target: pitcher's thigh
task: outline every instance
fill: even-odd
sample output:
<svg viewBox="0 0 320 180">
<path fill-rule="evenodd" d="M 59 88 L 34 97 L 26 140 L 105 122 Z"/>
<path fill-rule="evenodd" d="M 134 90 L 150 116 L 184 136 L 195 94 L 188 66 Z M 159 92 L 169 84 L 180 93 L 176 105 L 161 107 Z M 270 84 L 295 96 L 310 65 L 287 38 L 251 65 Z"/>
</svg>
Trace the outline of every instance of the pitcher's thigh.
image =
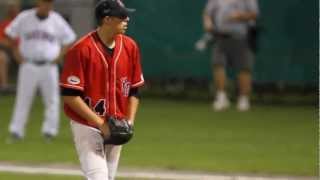
<svg viewBox="0 0 320 180">
<path fill-rule="evenodd" d="M 76 148 L 80 162 L 82 170 L 87 180 L 97 180 L 108 179 L 108 172 L 105 153 L 104 150 L 103 140 L 100 134 L 96 129 L 80 124 L 76 122 L 72 121 L 71 124 L 72 131 Z"/>
</svg>

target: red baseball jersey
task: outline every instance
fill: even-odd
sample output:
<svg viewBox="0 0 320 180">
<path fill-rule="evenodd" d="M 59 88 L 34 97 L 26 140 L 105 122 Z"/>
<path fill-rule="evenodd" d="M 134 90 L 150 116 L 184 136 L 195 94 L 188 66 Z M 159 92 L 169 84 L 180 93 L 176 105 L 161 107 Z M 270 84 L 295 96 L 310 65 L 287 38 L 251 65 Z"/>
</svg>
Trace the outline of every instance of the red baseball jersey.
<svg viewBox="0 0 320 180">
<path fill-rule="evenodd" d="M 107 52 L 104 45 L 100 39 L 96 31 L 94 31 L 85 36 L 76 43 L 67 53 L 61 77 L 60 84 L 61 87 L 82 91 L 83 97 L 82 97 L 87 104 L 96 114 L 105 119 L 109 116 L 113 116 L 119 118 L 124 118 L 126 115 L 128 103 L 128 98 L 130 89 L 142 86 L 144 82 L 140 60 L 140 52 L 138 47 L 134 40 L 125 35 L 117 35 L 115 39 L 115 46 L 113 54 Z M 88 121 L 82 118 L 67 105 L 65 103 L 64 107 L 64 111 L 69 118 L 83 124 L 95 127 L 95 126 L 88 123 Z"/>
</svg>

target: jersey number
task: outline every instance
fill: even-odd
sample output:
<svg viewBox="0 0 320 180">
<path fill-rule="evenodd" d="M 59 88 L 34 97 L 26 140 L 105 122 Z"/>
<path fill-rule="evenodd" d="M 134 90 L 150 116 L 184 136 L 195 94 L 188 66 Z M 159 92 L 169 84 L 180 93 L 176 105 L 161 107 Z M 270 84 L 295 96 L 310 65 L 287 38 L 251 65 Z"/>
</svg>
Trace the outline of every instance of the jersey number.
<svg viewBox="0 0 320 180">
<path fill-rule="evenodd" d="M 92 107 L 92 102 L 91 98 L 87 97 L 86 97 L 84 101 L 85 101 L 85 102 L 96 114 L 100 116 L 104 116 L 106 112 L 106 103 L 105 99 L 101 99 L 93 106 Z"/>
</svg>

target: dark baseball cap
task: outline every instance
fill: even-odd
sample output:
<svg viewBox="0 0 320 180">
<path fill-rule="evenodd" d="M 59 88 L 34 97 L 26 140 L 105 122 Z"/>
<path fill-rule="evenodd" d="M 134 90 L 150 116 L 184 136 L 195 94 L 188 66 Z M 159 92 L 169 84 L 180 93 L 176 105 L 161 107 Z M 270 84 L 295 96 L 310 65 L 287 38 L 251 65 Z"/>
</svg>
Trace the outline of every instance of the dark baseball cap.
<svg viewBox="0 0 320 180">
<path fill-rule="evenodd" d="M 135 11 L 135 9 L 127 8 L 125 6 L 121 0 L 101 0 L 96 4 L 95 9 L 95 15 L 97 19 L 100 19 L 106 16 L 112 16 L 121 18 L 125 18 L 129 16 L 129 12 L 130 13 Z"/>
</svg>

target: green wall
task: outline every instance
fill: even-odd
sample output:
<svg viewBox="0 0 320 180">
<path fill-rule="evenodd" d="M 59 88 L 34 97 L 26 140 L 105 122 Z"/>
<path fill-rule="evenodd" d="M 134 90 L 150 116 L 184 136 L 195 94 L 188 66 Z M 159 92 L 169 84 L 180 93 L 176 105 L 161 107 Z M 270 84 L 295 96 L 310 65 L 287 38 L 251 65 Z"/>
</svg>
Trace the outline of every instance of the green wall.
<svg viewBox="0 0 320 180">
<path fill-rule="evenodd" d="M 210 51 L 203 53 L 198 52 L 194 50 L 194 42 L 202 35 L 202 22 L 201 18 L 202 10 L 206 1 L 200 0 L 126 0 L 127 6 L 136 8 L 137 10 L 132 16 L 128 33 L 134 37 L 140 45 L 143 58 L 143 65 L 146 78 L 188 78 L 193 77 L 203 79 L 211 79 L 210 75 L 211 73 Z M 318 75 L 318 0 L 259 0 L 261 15 L 259 23 L 263 28 L 260 38 L 260 51 L 258 52 L 254 71 L 254 81 L 258 83 L 273 82 L 283 82 L 291 84 L 317 84 Z"/>
</svg>

